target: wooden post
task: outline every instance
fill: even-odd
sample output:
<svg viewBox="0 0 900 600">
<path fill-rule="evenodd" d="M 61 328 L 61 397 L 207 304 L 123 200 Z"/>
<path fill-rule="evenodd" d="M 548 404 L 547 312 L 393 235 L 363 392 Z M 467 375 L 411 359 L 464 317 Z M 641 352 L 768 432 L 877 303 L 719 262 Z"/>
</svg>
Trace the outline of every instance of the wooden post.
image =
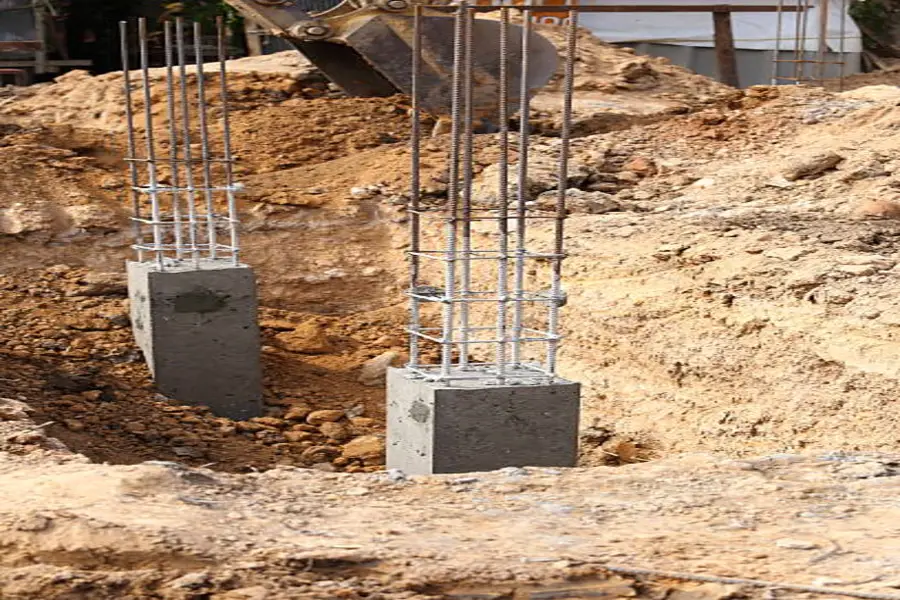
<svg viewBox="0 0 900 600">
<path fill-rule="evenodd" d="M 818 6 L 820 22 L 819 23 L 819 36 L 816 60 L 818 61 L 816 68 L 816 77 L 820 82 L 827 77 L 827 68 L 826 64 L 828 49 L 828 30 L 829 4 L 828 0 L 819 0 Z"/>
<path fill-rule="evenodd" d="M 43 3 L 38 0 L 34 0 L 32 4 L 35 22 L 36 36 L 38 42 L 40 42 L 40 46 L 35 49 L 35 74 L 43 74 L 47 72 L 47 29 L 45 20 L 48 16 L 43 6 Z"/>
<path fill-rule="evenodd" d="M 714 30 L 714 41 L 719 79 L 722 83 L 735 87 L 739 87 L 738 73 L 735 48 L 732 28 L 731 13 L 729 7 L 717 7 L 713 10 Z"/>
</svg>

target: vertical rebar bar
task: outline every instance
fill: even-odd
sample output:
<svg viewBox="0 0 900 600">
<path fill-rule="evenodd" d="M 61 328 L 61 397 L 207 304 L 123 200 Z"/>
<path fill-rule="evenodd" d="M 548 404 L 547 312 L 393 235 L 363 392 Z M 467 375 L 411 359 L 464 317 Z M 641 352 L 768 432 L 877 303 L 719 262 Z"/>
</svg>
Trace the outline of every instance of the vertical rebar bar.
<svg viewBox="0 0 900 600">
<path fill-rule="evenodd" d="M 554 223 L 554 240 L 553 257 L 551 261 L 551 283 L 548 315 L 547 370 L 551 377 L 556 375 L 558 349 L 559 345 L 559 316 L 562 293 L 561 283 L 562 279 L 562 268 L 564 257 L 564 229 L 566 217 L 566 196 L 568 175 L 574 84 L 574 67 L 576 58 L 578 15 L 574 10 L 569 12 L 569 23 L 565 56 L 562 122 L 560 136 L 560 147 L 556 211 Z"/>
<path fill-rule="evenodd" d="M 184 21 L 182 17 L 176 17 L 176 39 L 179 68 L 179 90 L 181 110 L 186 192 L 188 215 L 188 232 L 191 256 L 195 267 L 199 266 L 200 254 L 198 242 L 198 227 L 196 205 L 196 195 L 193 154 L 191 146 L 191 130 L 190 103 L 188 97 L 188 88 L 186 51 Z"/>
<path fill-rule="evenodd" d="M 149 65 L 149 59 L 147 29 L 146 18 L 141 18 L 138 22 L 144 108 L 145 126 L 146 160 L 148 175 L 148 186 L 147 191 L 151 204 L 151 225 L 155 257 L 158 266 L 162 269 L 164 265 L 164 255 L 160 204 L 153 124 L 152 99 Z"/>
<path fill-rule="evenodd" d="M 461 234 L 462 233 L 460 308 L 460 338 L 459 365 L 464 368 L 468 365 L 469 357 L 470 298 L 472 281 L 472 207 L 474 124 L 474 64 L 473 33 L 475 12 L 471 9 L 466 9 L 464 17 L 464 46 L 463 93 L 464 97 L 463 118 L 463 146 L 462 169 L 463 173 Z"/>
<path fill-rule="evenodd" d="M 524 8 L 522 12 L 522 32 L 519 101 L 519 119 L 520 123 L 518 155 L 518 181 L 516 215 L 516 241 L 514 279 L 514 297 L 512 355 L 513 366 L 518 367 L 521 363 L 522 339 L 524 319 L 524 284 L 527 228 L 526 224 L 527 212 L 529 141 L 530 97 L 528 83 L 528 77 L 530 64 L 531 20 L 532 14 L 530 9 Z M 526 5 L 531 6 L 533 1 L 527 0 Z"/>
<path fill-rule="evenodd" d="M 422 57 L 422 5 L 415 5 L 413 9 L 413 32 L 412 49 L 413 59 L 411 71 L 411 100 L 412 104 L 411 117 L 411 181 L 409 213 L 409 234 L 410 238 L 409 269 L 410 289 L 414 294 L 419 286 L 420 266 L 420 250 L 421 222 L 420 214 L 421 188 L 420 160 L 421 154 L 421 119 L 422 115 L 420 93 Z M 411 307 L 410 312 L 409 367 L 417 368 L 420 362 L 419 336 L 421 325 L 420 300 L 413 294 L 410 298 Z"/>
<path fill-rule="evenodd" d="M 128 26 L 127 21 L 120 21 L 119 25 L 121 58 L 123 73 L 123 79 L 125 102 L 125 110 L 127 133 L 127 153 L 129 176 L 130 180 L 129 193 L 132 206 L 132 226 L 136 249 L 136 260 L 143 261 L 143 227 L 141 221 L 143 214 L 140 195 L 137 189 L 139 184 L 137 160 L 137 148 L 135 134 L 133 104 L 131 85 Z"/>
<path fill-rule="evenodd" d="M 441 367 L 441 376 L 447 378 L 451 375 L 455 319 L 456 283 L 457 237 L 459 214 L 459 150 L 461 134 L 463 37 L 464 37 L 464 21 L 468 4 L 464 1 L 457 6 L 454 22 L 453 73 L 451 84 L 451 135 L 449 165 L 448 196 L 446 214 L 445 255 L 445 286 L 443 302 L 443 329 Z"/>
<path fill-rule="evenodd" d="M 773 59 L 771 85 L 777 85 L 778 83 L 780 60 L 780 52 L 782 37 L 784 14 L 784 0 L 778 0 L 777 4 L 776 19 L 775 47 Z"/>
<path fill-rule="evenodd" d="M 225 192 L 227 201 L 228 223 L 232 263 L 236 266 L 240 262 L 239 243 L 238 218 L 234 186 L 233 159 L 231 144 L 231 132 L 228 95 L 226 39 L 225 24 L 222 16 L 218 16 L 216 20 L 217 38 L 217 48 L 219 64 L 220 92 L 220 97 L 222 116 L 223 144 L 223 160 L 225 179 Z"/>
<path fill-rule="evenodd" d="M 498 220 L 498 261 L 497 284 L 498 297 L 496 327 L 497 333 L 497 344 L 495 360 L 498 384 L 506 384 L 507 338 L 507 318 L 509 259 L 508 184 L 509 163 L 509 58 L 508 54 L 509 38 L 509 8 L 500 8 L 499 54 L 499 87 L 498 91 L 499 129 L 499 139 L 500 155 L 499 159 Z"/>
<path fill-rule="evenodd" d="M 208 247 L 208 258 L 215 260 L 218 256 L 217 228 L 215 206 L 215 198 L 212 189 L 212 179 L 209 134 L 207 118 L 207 106 L 205 84 L 204 61 L 202 42 L 202 28 L 200 22 L 194 22 L 194 37 L 195 59 L 197 71 L 197 102 L 199 126 L 201 141 L 201 154 L 205 204 Z"/>
<path fill-rule="evenodd" d="M 169 135 L 170 175 L 171 189 L 172 215 L 174 232 L 175 258 L 180 261 L 183 257 L 184 246 L 182 216 L 181 211 L 179 160 L 174 87 L 174 64 L 172 30 L 172 24 L 169 20 L 164 25 L 164 46 L 166 66 L 166 105 Z"/>
</svg>

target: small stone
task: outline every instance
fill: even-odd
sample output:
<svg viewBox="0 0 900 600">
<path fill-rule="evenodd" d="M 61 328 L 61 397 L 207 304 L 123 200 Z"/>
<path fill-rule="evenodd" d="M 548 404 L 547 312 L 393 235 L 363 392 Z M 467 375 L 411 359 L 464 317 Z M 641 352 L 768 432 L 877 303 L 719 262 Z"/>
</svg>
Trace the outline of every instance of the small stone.
<svg viewBox="0 0 900 600">
<path fill-rule="evenodd" d="M 695 181 L 691 184 L 691 187 L 699 188 L 700 189 L 704 189 L 712 187 L 716 184 L 716 180 L 712 178 L 702 178 Z"/>
<path fill-rule="evenodd" d="M 359 436 L 343 446 L 342 454 L 345 458 L 360 459 L 367 462 L 379 460 L 383 458 L 385 450 L 385 443 L 382 437 L 374 435 Z"/>
<path fill-rule="evenodd" d="M 325 422 L 319 428 L 320 432 L 325 436 L 330 439 L 340 442 L 348 440 L 352 435 L 348 427 L 342 423 L 330 422 Z"/>
<path fill-rule="evenodd" d="M 337 448 L 330 446 L 311 446 L 304 451 L 301 455 L 301 460 L 308 464 L 330 463 L 341 454 L 341 451 Z"/>
<path fill-rule="evenodd" d="M 284 416 L 284 420 L 304 421 L 312 411 L 311 407 L 304 403 L 297 403 L 288 408 Z"/>
<path fill-rule="evenodd" d="M 838 154 L 832 151 L 827 151 L 823 152 L 817 152 L 796 158 L 780 173 L 787 181 L 795 181 L 802 178 L 810 178 L 821 174 L 826 171 L 834 168 L 842 162 L 844 158 Z"/>
<path fill-rule="evenodd" d="M 169 583 L 169 587 L 180 589 L 197 589 L 206 585 L 209 581 L 209 575 L 204 572 L 197 572 L 193 573 L 189 573 Z"/>
<path fill-rule="evenodd" d="M 112 190 L 113 189 L 118 189 L 124 186 L 124 180 L 118 177 L 112 176 L 107 176 L 102 179 L 99 184 L 102 189 Z"/>
<path fill-rule="evenodd" d="M 388 480 L 394 483 L 399 483 L 408 481 L 408 477 L 406 475 L 402 470 L 396 469 L 388 469 L 386 472 L 386 476 Z"/>
<path fill-rule="evenodd" d="M 15 523 L 15 529 L 19 531 L 28 532 L 40 532 L 49 529 L 52 524 L 52 520 L 46 516 L 34 515 L 33 516 L 22 518 Z"/>
<path fill-rule="evenodd" d="M 657 74 L 650 61 L 644 57 L 636 57 L 618 64 L 613 69 L 613 73 L 626 82 L 633 83 L 646 78 L 655 78 Z"/>
<path fill-rule="evenodd" d="M 30 445 L 42 443 L 46 440 L 46 436 L 41 431 L 31 431 L 29 432 L 24 432 L 13 436 L 8 440 L 12 443 L 24 445 Z"/>
<path fill-rule="evenodd" d="M 278 331 L 292 331 L 296 329 L 298 324 L 295 322 L 284 319 L 261 319 L 259 322 L 259 326 L 264 329 L 272 329 Z"/>
<path fill-rule="evenodd" d="M 788 189 L 794 187 L 794 184 L 789 181 L 782 176 L 779 175 L 774 177 L 767 181 L 765 185 L 781 189 Z"/>
<path fill-rule="evenodd" d="M 302 424 L 297 424 L 292 427 L 292 431 L 299 431 L 311 433 L 318 433 L 318 427 L 304 423 L 300 423 Z"/>
<path fill-rule="evenodd" d="M 337 422 L 345 417 L 345 412 L 342 410 L 318 410 L 310 413 L 306 418 L 307 423 L 314 426 L 318 426 L 328 422 Z"/>
<path fill-rule="evenodd" d="M 310 440 L 316 437 L 314 433 L 302 431 L 288 431 L 283 434 L 285 439 L 289 442 L 294 443 Z"/>
<path fill-rule="evenodd" d="M 350 423 L 354 428 L 361 429 L 366 429 L 374 427 L 376 423 L 375 419 L 367 417 L 353 417 L 349 419 Z"/>
<path fill-rule="evenodd" d="M 627 161 L 623 166 L 623 170 L 626 170 L 634 172 L 642 176 L 651 176 L 657 174 L 657 167 L 653 160 L 642 156 L 636 156 Z"/>
<path fill-rule="evenodd" d="M 840 265 L 855 265 L 870 266 L 878 270 L 885 270 L 893 268 L 897 264 L 897 260 L 878 254 L 862 254 L 856 255 L 843 256 L 839 259 Z"/>
<path fill-rule="evenodd" d="M 869 265 L 839 265 L 837 270 L 843 273 L 855 276 L 865 276 L 875 274 L 875 269 Z"/>
<path fill-rule="evenodd" d="M 24 420 L 28 418 L 29 407 L 24 403 L 15 400 L 0 398 L 0 421 L 11 421 Z"/>
<path fill-rule="evenodd" d="M 77 282 L 76 287 L 67 291 L 66 296 L 83 297 L 118 296 L 126 296 L 128 292 L 127 288 L 127 284 L 123 275 L 119 273 L 98 273 L 90 273 Z"/>
<path fill-rule="evenodd" d="M 100 232 L 110 232 L 122 230 L 128 222 L 128 217 L 121 210 L 105 205 L 88 204 L 68 207 L 65 210 L 74 228 Z"/>
<path fill-rule="evenodd" d="M 269 592 L 264 586 L 256 586 L 252 587 L 241 588 L 215 595 L 217 600 L 266 600 L 271 597 Z"/>
<path fill-rule="evenodd" d="M 80 432 L 85 429 L 85 425 L 80 421 L 73 419 L 66 419 L 63 423 L 66 428 L 70 431 L 75 432 Z"/>
<path fill-rule="evenodd" d="M 842 477 L 850 479 L 866 479 L 886 476 L 891 473 L 886 466 L 878 462 L 871 461 L 860 463 L 850 463 L 844 464 L 837 468 L 836 473 Z"/>
<path fill-rule="evenodd" d="M 351 196 L 358 199 L 369 199 L 373 198 L 376 194 L 376 192 L 368 188 L 364 187 L 352 187 L 350 191 Z"/>
<path fill-rule="evenodd" d="M 245 433 L 255 433 L 263 430 L 265 428 L 263 426 L 257 423 L 245 421 L 235 423 L 235 427 L 238 432 Z"/>
<path fill-rule="evenodd" d="M 287 426 L 288 424 L 282 419 L 271 417 L 259 417 L 251 419 L 251 421 L 270 428 L 279 429 Z"/>
<path fill-rule="evenodd" d="M 602 214 L 622 210 L 622 205 L 609 194 L 602 192 L 593 192 L 585 191 L 574 188 L 566 189 L 565 206 L 569 214 Z M 543 211 L 552 212 L 556 210 L 558 199 L 558 192 L 550 191 L 540 195 L 535 202 L 535 208 Z"/>
<path fill-rule="evenodd" d="M 195 458 L 201 458 L 206 455 L 202 450 L 197 448 L 186 446 L 177 446 L 172 448 L 173 453 L 180 457 Z"/>
<path fill-rule="evenodd" d="M 368 495 L 370 492 L 370 490 L 364 487 L 355 487 L 347 490 L 345 493 L 346 496 L 353 496 L 358 497 Z"/>
<path fill-rule="evenodd" d="M 776 541 L 776 546 L 782 548 L 800 550 L 813 550 L 819 548 L 818 544 L 810 541 L 793 539 L 783 538 Z"/>
<path fill-rule="evenodd" d="M 466 485 L 476 483 L 480 480 L 476 477 L 460 477 L 450 481 L 450 485 Z"/>
<path fill-rule="evenodd" d="M 877 177 L 886 176 L 888 173 L 880 159 L 874 152 L 864 152 L 860 155 L 854 156 L 840 166 L 840 180 L 846 182 L 852 182 Z"/>
<path fill-rule="evenodd" d="M 9 209 L 0 210 L 0 234 L 18 235 L 51 230 L 54 226 L 55 218 L 52 210 L 47 203 L 38 203 L 26 205 L 22 203 L 15 203 Z"/>
<path fill-rule="evenodd" d="M 361 369 L 358 381 L 366 386 L 373 387 L 379 386 L 384 384 L 386 373 L 391 366 L 398 366 L 401 362 L 401 357 L 400 353 L 393 351 L 387 351 L 372 359 L 364 363 Z"/>
<path fill-rule="evenodd" d="M 294 331 L 280 333 L 275 336 L 275 343 L 282 349 L 303 354 L 326 354 L 336 350 L 328 337 L 325 324 L 315 320 L 311 320 L 298 326 Z"/>
<path fill-rule="evenodd" d="M 806 247 L 796 246 L 791 247 L 773 248 L 774 249 L 765 250 L 762 254 L 767 257 L 774 258 L 786 261 L 796 261 L 801 257 L 812 253 L 814 249 Z"/>
<path fill-rule="evenodd" d="M 852 210 L 852 215 L 857 218 L 900 219 L 900 204 L 889 200 L 879 199 L 873 200 L 869 199 L 864 201 Z"/>
<path fill-rule="evenodd" d="M 641 175 L 633 171 L 625 170 L 616 173 L 616 178 L 618 181 L 630 184 L 637 184 L 641 179 Z"/>
</svg>

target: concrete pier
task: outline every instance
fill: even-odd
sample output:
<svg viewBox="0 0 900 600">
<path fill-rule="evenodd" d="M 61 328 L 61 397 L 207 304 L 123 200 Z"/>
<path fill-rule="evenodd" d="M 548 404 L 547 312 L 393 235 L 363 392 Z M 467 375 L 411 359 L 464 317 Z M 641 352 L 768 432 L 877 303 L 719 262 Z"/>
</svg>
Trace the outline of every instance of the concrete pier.
<svg viewBox="0 0 900 600">
<path fill-rule="evenodd" d="M 387 466 L 411 474 L 455 473 L 492 470 L 512 466 L 572 467 L 577 463 L 580 404 L 580 384 L 563 380 L 544 385 L 489 385 L 482 381 L 454 382 L 454 387 L 413 378 L 405 369 L 391 369 L 388 374 Z"/>
<path fill-rule="evenodd" d="M 227 261 L 203 259 L 197 268 L 192 264 L 185 266 L 167 266 L 163 272 L 155 262 L 129 262 L 127 268 L 132 321 L 135 338 L 146 359 L 160 393 L 186 404 L 207 406 L 217 415 L 239 420 L 260 416 L 262 412 L 262 394 L 259 331 L 257 317 L 256 281 L 252 270 L 244 265 L 235 266 Z"/>
</svg>

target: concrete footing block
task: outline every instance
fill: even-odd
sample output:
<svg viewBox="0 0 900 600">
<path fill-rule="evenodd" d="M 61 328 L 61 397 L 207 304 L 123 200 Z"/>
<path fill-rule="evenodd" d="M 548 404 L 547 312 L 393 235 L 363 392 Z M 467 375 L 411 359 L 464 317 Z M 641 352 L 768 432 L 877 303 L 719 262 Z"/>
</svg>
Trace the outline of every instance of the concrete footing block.
<svg viewBox="0 0 900 600">
<path fill-rule="evenodd" d="M 492 470 L 513 466 L 574 467 L 577 461 L 580 406 L 580 384 L 563 380 L 544 385 L 487 386 L 482 383 L 460 382 L 451 387 L 414 378 L 404 369 L 391 369 L 388 374 L 387 415 L 387 467 L 411 474 L 457 473 Z"/>
<path fill-rule="evenodd" d="M 135 338 L 144 355 L 160 393 L 186 404 L 207 406 L 217 415 L 239 420 L 262 415 L 262 384 L 260 356 L 261 345 L 258 325 L 256 283 L 253 271 L 245 265 L 235 266 L 223 261 L 201 260 L 198 268 L 191 266 L 168 267 L 162 272 L 155 263 L 129 262 L 127 266 L 131 314 Z"/>
</svg>

